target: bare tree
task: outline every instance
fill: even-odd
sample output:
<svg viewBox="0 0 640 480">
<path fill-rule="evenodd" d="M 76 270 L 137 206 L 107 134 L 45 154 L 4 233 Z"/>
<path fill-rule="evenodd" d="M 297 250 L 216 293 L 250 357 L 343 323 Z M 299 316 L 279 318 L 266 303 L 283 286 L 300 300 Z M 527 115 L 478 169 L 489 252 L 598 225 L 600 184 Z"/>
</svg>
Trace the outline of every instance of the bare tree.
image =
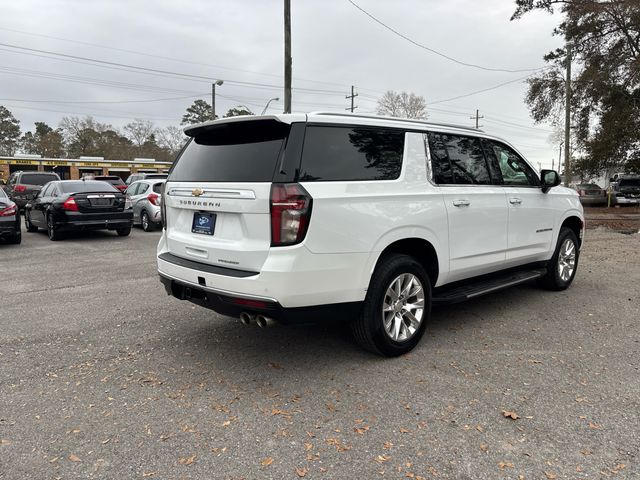
<svg viewBox="0 0 640 480">
<path fill-rule="evenodd" d="M 156 129 L 153 123 L 149 120 L 136 119 L 124 126 L 125 134 L 134 145 L 140 147 L 152 139 L 156 133 Z"/>
<path fill-rule="evenodd" d="M 377 110 L 378 114 L 404 118 L 423 119 L 427 118 L 426 102 L 424 97 L 416 95 L 412 93 L 403 92 L 399 93 L 392 91 L 387 91 L 378 102 Z"/>
<path fill-rule="evenodd" d="M 174 126 L 169 126 L 165 128 L 157 130 L 157 134 L 158 144 L 163 148 L 168 150 L 175 156 L 181 149 L 187 140 L 186 136 L 181 128 Z"/>
</svg>

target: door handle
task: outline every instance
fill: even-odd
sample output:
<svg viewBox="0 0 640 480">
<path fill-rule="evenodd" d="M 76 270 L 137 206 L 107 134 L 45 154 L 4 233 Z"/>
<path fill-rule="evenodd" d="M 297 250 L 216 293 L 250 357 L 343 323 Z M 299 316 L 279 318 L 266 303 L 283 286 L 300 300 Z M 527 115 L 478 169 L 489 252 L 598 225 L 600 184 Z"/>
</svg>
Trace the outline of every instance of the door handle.
<svg viewBox="0 0 640 480">
<path fill-rule="evenodd" d="M 467 200 L 454 200 L 453 203 L 454 206 L 458 207 L 465 206 L 469 206 L 471 202 Z"/>
<path fill-rule="evenodd" d="M 516 205 L 518 205 L 522 203 L 522 199 L 520 198 L 515 197 L 511 197 L 509 200 L 510 203 Z"/>
</svg>

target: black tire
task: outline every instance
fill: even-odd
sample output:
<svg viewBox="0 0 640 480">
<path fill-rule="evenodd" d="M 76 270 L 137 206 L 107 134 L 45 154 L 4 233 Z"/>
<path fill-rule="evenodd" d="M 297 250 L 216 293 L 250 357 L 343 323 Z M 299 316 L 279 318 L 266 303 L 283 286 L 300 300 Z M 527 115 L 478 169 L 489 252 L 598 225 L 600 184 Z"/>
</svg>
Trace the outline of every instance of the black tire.
<svg viewBox="0 0 640 480">
<path fill-rule="evenodd" d="M 142 210 L 140 217 L 141 219 L 141 225 L 142 229 L 146 232 L 149 232 L 154 230 L 154 226 L 146 210 Z"/>
<path fill-rule="evenodd" d="M 62 239 L 63 237 L 62 233 L 58 230 L 57 230 L 53 224 L 53 218 L 51 214 L 47 214 L 46 216 L 47 226 L 47 232 L 48 236 L 51 241 L 58 241 Z"/>
<path fill-rule="evenodd" d="M 351 323 L 351 329 L 356 342 L 365 349 L 384 356 L 391 357 L 402 355 L 413 349 L 417 344 L 423 335 L 430 317 L 431 307 L 431 284 L 427 274 L 421 264 L 412 257 L 400 254 L 390 254 L 381 259 L 372 276 L 360 317 Z M 407 338 L 401 341 L 394 340 L 386 330 L 384 323 L 383 312 L 384 302 L 392 283 L 403 274 L 412 274 L 420 283 L 422 288 L 424 304 L 418 328 Z M 413 296 L 406 296 L 404 300 L 409 300 Z M 403 319 L 404 327 L 408 328 L 407 324 Z M 398 300 L 402 300 L 403 295 Z"/>
<path fill-rule="evenodd" d="M 30 232 L 36 232 L 38 231 L 38 227 L 32 224 L 30 219 L 30 215 L 31 214 L 26 211 L 25 212 L 25 226 L 27 231 Z"/>
<path fill-rule="evenodd" d="M 8 243 L 11 244 L 20 244 L 22 239 L 22 237 L 21 233 L 18 233 L 8 239 Z"/>
<path fill-rule="evenodd" d="M 559 291 L 567 289 L 571 284 L 576 274 L 578 266 L 579 254 L 578 240 L 573 230 L 563 227 L 560 232 L 554 254 L 547 264 L 547 274 L 538 279 L 538 285 L 542 288 L 555 291 Z M 567 241 L 572 243 L 575 254 L 575 259 L 573 265 L 573 270 L 568 278 L 563 279 L 560 273 L 560 264 L 561 251 Z"/>
<path fill-rule="evenodd" d="M 128 227 L 116 229 L 117 235 L 122 237 L 127 236 L 131 233 L 131 228 L 130 226 Z"/>
</svg>

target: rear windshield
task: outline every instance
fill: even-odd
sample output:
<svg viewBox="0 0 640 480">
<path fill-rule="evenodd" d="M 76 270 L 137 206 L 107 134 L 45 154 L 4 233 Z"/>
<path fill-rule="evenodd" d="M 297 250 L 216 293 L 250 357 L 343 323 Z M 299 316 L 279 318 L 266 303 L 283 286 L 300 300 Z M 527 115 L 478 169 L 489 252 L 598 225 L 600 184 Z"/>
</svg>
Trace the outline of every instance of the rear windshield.
<svg viewBox="0 0 640 480">
<path fill-rule="evenodd" d="M 640 187 L 640 179 L 624 179 L 620 180 L 619 185 L 621 187 Z"/>
<path fill-rule="evenodd" d="M 113 185 L 120 185 L 124 184 L 124 182 L 121 178 L 117 177 L 113 178 L 96 178 L 96 180 L 104 181 Z"/>
<path fill-rule="evenodd" d="M 61 188 L 64 193 L 74 193 L 97 192 L 106 192 L 119 191 L 108 183 L 101 181 L 71 181 L 69 182 L 61 182 L 60 185 Z"/>
<path fill-rule="evenodd" d="M 51 181 L 59 180 L 56 175 L 48 174 L 28 173 L 30 174 L 22 174 L 20 181 L 21 184 L 36 185 L 42 186 Z"/>
<path fill-rule="evenodd" d="M 281 151 L 291 126 L 279 122 L 262 120 L 260 121 L 246 121 L 228 124 L 223 124 L 197 134 L 190 142 L 174 165 L 170 175 L 171 181 L 204 182 L 268 182 L 272 181 Z"/>
<path fill-rule="evenodd" d="M 597 185 L 595 184 L 579 184 L 578 183 L 577 188 L 584 189 L 590 188 L 593 189 L 599 189 L 601 188 Z"/>
<path fill-rule="evenodd" d="M 168 174 L 148 174 L 144 176 L 147 179 L 154 179 L 161 178 L 163 179 L 168 177 Z"/>
</svg>

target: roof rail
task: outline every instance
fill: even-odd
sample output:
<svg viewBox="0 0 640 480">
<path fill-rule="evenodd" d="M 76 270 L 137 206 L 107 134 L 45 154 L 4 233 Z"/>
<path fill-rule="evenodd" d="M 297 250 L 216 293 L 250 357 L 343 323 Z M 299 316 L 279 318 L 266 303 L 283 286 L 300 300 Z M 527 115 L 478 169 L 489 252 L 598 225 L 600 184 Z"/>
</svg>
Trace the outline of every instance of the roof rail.
<svg viewBox="0 0 640 480">
<path fill-rule="evenodd" d="M 431 122 L 424 120 L 402 118 L 398 117 L 374 115 L 364 115 L 352 113 L 332 112 L 327 112 L 319 111 L 317 112 L 311 112 L 310 115 L 327 116 L 349 117 L 360 118 L 384 120 L 406 123 L 411 123 L 429 126 L 435 126 L 453 128 L 473 131 L 476 132 L 484 132 L 483 130 L 468 126 L 445 123 Z"/>
</svg>

